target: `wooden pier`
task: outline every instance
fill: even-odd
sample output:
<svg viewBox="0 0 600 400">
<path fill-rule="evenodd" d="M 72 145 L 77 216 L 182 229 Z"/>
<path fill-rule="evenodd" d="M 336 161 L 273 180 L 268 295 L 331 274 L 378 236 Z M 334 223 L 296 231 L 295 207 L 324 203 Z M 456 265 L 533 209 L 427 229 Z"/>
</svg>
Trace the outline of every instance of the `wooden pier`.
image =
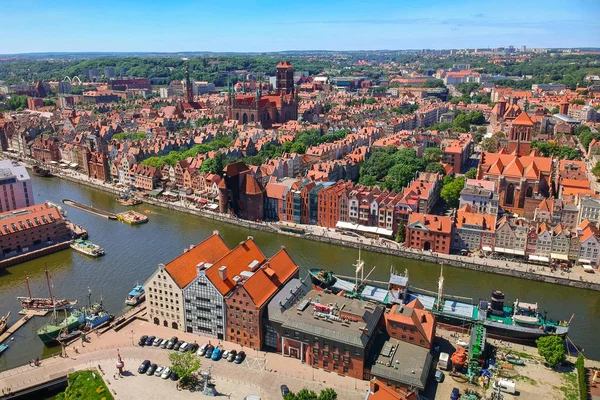
<svg viewBox="0 0 600 400">
<path fill-rule="evenodd" d="M 11 336 L 20 328 L 24 325 L 32 318 L 35 316 L 45 315 L 45 313 L 43 314 L 39 311 L 25 311 L 25 315 L 16 322 L 9 327 L 0 337 L 0 343 L 5 341 Z"/>
<path fill-rule="evenodd" d="M 98 216 L 109 219 L 116 220 L 117 218 L 115 214 L 99 209 L 94 207 L 79 203 L 75 201 L 67 199 L 63 199 L 62 202 L 67 205 L 71 206 Z"/>
</svg>

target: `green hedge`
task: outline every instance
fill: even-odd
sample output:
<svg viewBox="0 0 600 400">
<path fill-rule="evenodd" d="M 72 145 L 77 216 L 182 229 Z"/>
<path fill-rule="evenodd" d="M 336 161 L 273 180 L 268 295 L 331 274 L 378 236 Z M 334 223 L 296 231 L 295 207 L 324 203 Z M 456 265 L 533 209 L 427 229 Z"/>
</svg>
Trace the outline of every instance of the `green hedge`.
<svg viewBox="0 0 600 400">
<path fill-rule="evenodd" d="M 575 364 L 577 370 L 578 378 L 578 383 L 580 396 L 580 400 L 587 400 L 588 396 L 587 395 L 588 391 L 586 381 L 586 373 L 584 365 L 584 359 L 583 355 L 579 355 Z"/>
</svg>

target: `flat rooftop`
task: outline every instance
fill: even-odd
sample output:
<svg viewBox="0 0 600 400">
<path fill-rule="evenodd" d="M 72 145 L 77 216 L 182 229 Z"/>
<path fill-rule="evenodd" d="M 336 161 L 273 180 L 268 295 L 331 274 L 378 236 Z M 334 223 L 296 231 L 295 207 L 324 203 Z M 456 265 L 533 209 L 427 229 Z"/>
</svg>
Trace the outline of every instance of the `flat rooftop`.
<svg viewBox="0 0 600 400">
<path fill-rule="evenodd" d="M 414 386 L 424 390 L 430 370 L 433 358 L 429 350 L 394 338 L 388 338 L 383 344 L 371 369 L 372 374 L 378 377 Z"/>
<path fill-rule="evenodd" d="M 351 299 L 320 291 L 312 290 L 298 302 L 299 306 L 289 308 L 282 312 L 283 320 L 282 327 L 322 338 L 363 348 L 367 345 L 376 332 L 376 327 L 384 312 L 384 307 L 356 299 Z"/>
</svg>

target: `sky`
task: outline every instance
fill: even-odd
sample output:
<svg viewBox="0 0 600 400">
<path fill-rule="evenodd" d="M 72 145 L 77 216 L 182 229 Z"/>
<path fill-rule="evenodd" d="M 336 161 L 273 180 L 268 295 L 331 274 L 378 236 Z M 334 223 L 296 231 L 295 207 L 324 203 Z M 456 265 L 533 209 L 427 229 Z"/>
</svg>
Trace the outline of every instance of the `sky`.
<svg viewBox="0 0 600 400">
<path fill-rule="evenodd" d="M 215 0 L 97 0 L 92 2 L 84 0 L 1 0 L 0 4 L 3 38 L 0 42 L 0 54 L 39 52 L 176 52 L 180 51 L 261 52 L 292 50 L 350 50 L 476 48 L 525 45 L 529 48 L 548 47 L 600 47 L 600 24 L 597 13 L 600 0 L 530 0 L 526 1 L 450 0 L 361 0 L 247 1 Z"/>
</svg>

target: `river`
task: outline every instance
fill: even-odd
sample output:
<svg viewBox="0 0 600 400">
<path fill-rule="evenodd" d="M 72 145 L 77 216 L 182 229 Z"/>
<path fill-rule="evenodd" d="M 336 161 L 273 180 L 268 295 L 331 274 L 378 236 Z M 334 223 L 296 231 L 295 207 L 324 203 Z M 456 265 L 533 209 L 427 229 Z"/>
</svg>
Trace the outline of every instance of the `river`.
<svg viewBox="0 0 600 400">
<path fill-rule="evenodd" d="M 62 204 L 70 220 L 88 230 L 91 241 L 105 248 L 106 255 L 98 259 L 92 259 L 74 252 L 70 249 L 12 267 L 0 272 L 0 313 L 12 312 L 11 321 L 16 321 L 20 309 L 15 297 L 27 294 L 24 277 L 28 273 L 33 294 L 47 296 L 45 266 L 51 273 L 55 296 L 86 303 L 89 286 L 95 301 L 102 296 L 105 307 L 112 314 L 119 314 L 126 309 L 124 301 L 126 295 L 136 283 L 143 283 L 160 263 L 165 263 L 182 253 L 185 248 L 202 241 L 217 229 L 231 248 L 251 234 L 266 256 L 271 256 L 284 244 L 301 269 L 303 277 L 308 267 L 321 267 L 346 275 L 353 275 L 353 264 L 358 256 L 357 252 L 351 249 L 243 228 L 207 220 L 187 214 L 142 204 L 131 208 L 141 212 L 149 210 L 149 223 L 139 226 L 131 226 L 102 218 Z M 600 329 L 600 296 L 596 292 L 448 267 L 444 267 L 445 293 L 475 298 L 488 298 L 494 289 L 504 290 L 508 303 L 517 298 L 523 301 L 538 302 L 540 309 L 548 311 L 548 316 L 555 319 L 569 319 L 574 312 L 575 316 L 569 337 L 577 344 L 584 347 L 586 356 L 600 360 L 600 346 L 594 344 Z M 48 200 L 58 204 L 66 198 L 92 205 L 111 212 L 119 212 L 128 209 L 115 202 L 111 194 L 56 178 L 41 178 L 32 176 L 36 204 Z M 411 285 L 437 291 L 437 280 L 440 270 L 439 265 L 414 261 L 392 256 L 363 252 L 362 256 L 367 267 L 378 266 L 370 278 L 387 281 L 391 265 L 400 272 L 408 268 Z M 45 323 L 46 318 L 35 317 L 15 334 L 9 348 L 0 358 L 0 370 L 21 365 L 36 357 L 50 354 L 59 350 L 45 348 L 36 335 L 36 330 Z"/>
</svg>

